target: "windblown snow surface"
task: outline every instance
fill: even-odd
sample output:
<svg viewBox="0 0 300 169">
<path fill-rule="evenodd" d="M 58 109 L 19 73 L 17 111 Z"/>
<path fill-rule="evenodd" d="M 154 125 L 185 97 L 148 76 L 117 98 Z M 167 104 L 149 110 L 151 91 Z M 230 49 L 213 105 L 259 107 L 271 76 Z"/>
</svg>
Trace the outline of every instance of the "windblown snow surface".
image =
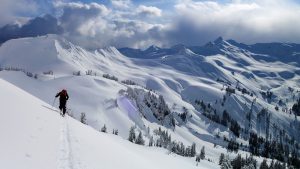
<svg viewBox="0 0 300 169">
<path fill-rule="evenodd" d="M 59 115 L 58 110 L 54 108 L 50 105 L 40 100 L 19 88 L 1 79 L 0 82 L 1 93 L 0 97 L 1 101 L 1 111 L 0 130 L 3 135 L 0 140 L 0 150 L 1 168 L 12 169 L 22 168 L 25 169 L 52 169 L 56 168 L 61 169 L 82 169 L 113 168 L 136 169 L 144 168 L 149 169 L 158 168 L 156 169 L 175 168 L 181 169 L 184 168 L 197 168 L 193 159 L 174 155 L 168 155 L 164 149 L 146 147 L 133 144 L 117 136 L 100 132 L 75 120 L 68 116 L 63 117 Z M 201 168 L 217 168 L 216 164 L 206 161 L 201 162 Z"/>
<path fill-rule="evenodd" d="M 1 140 L 1 148 L 0 155 L 4 162 L 4 168 L 123 168 L 141 168 L 195 168 L 195 159 L 181 157 L 173 154 L 167 155 L 168 150 L 138 146 L 127 142 L 129 127 L 136 126 L 143 134 L 148 142 L 148 126 L 151 133 L 159 127 L 169 132 L 174 140 L 183 142 L 186 146 L 196 142 L 198 152 L 203 145 L 206 149 L 206 159 L 211 159 L 212 163 L 202 159 L 200 163 L 201 168 L 216 168 L 220 153 L 227 153 L 225 148 L 227 143 L 223 141 L 223 136 L 237 140 L 241 144 L 248 145 L 247 137 L 242 135 L 238 138 L 227 128 L 210 120 L 203 115 L 200 107 L 195 104 L 195 100 L 201 100 L 214 106 L 217 110 L 217 114 L 221 115 L 224 110 L 244 128 L 251 126 L 249 130 L 257 132 L 260 136 L 266 136 L 263 131 L 265 124 L 257 122 L 257 114 L 262 108 L 266 108 L 272 115 L 271 121 L 276 127 L 271 127 L 272 138 L 276 138 L 278 134 L 278 129 L 284 129 L 287 135 L 300 142 L 299 129 L 299 120 L 292 115 L 283 111 L 286 108 L 290 108 L 299 96 L 299 80 L 300 69 L 297 60 L 290 62 L 267 60 L 273 56 L 263 53 L 255 53 L 223 40 L 207 45 L 207 51 L 214 51 L 206 55 L 195 52 L 183 46 L 174 47 L 171 52 L 151 50 L 146 59 L 126 57 L 113 47 L 91 51 L 86 50 L 69 42 L 62 38 L 55 35 L 49 35 L 33 38 L 26 38 L 10 40 L 0 46 L 0 68 L 5 69 L 0 71 L 1 85 L 1 110 L 1 133 L 7 133 Z M 151 114 L 141 114 L 138 107 L 140 103 L 126 96 L 127 87 L 133 88 L 163 96 L 173 114 L 183 113 L 183 106 L 188 110 L 188 120 L 184 123 L 177 118 L 175 130 L 171 127 L 160 122 Z M 67 105 L 70 113 L 74 118 L 80 119 L 80 113 L 85 113 L 89 127 L 82 125 L 68 116 L 63 118 L 48 108 L 58 107 L 58 101 L 54 99 L 55 94 L 63 88 L 68 90 L 70 98 Z M 234 87 L 241 86 L 255 95 L 251 96 L 238 91 L 230 96 L 226 95 L 224 87 L 230 84 Z M 120 137 L 98 132 L 105 123 L 109 134 L 114 129 L 118 129 Z M 260 92 L 268 90 L 272 91 L 275 97 L 269 100 L 262 96 Z M 102 78 L 103 74 L 115 75 L 119 81 Z M 246 112 L 254 111 L 250 124 L 246 120 Z M 139 85 L 126 85 L 120 81 L 129 79 Z M 30 77 L 21 71 L 11 71 L 17 68 L 30 73 L 38 78 Z M 274 110 L 280 99 L 286 102 L 280 107 L 279 111 Z M 221 105 L 224 95 L 227 97 L 225 104 Z M 92 70 L 91 75 L 85 75 L 88 70 Z M 81 76 L 73 75 L 80 71 Z M 52 161 L 45 164 L 43 160 Z M 289 87 L 295 89 L 291 93 Z M 248 154 L 240 150 L 240 154 Z M 50 70 L 54 74 L 47 74 Z M 217 133 L 221 138 L 216 137 Z"/>
</svg>

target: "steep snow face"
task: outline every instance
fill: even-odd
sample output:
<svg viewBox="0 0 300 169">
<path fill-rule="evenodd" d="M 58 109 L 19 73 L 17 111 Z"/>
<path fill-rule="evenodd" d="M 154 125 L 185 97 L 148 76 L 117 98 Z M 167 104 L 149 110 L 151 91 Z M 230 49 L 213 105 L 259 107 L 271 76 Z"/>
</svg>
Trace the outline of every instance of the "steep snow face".
<svg viewBox="0 0 300 169">
<path fill-rule="evenodd" d="M 24 73 L 6 70 L 0 72 L 0 77 L 25 90 L 49 104 L 53 103 L 55 93 L 64 88 L 68 90 L 70 97 L 68 104 L 69 111 L 79 120 L 81 112 L 87 115 L 87 123 L 98 131 L 105 124 L 109 130 L 118 129 L 119 135 L 124 138 L 128 138 L 128 129 L 136 124 L 139 129 L 146 133 L 149 125 L 151 135 L 153 130 L 161 126 L 165 130 L 168 130 L 174 140 L 182 142 L 188 146 L 194 141 L 197 145 L 197 150 L 206 145 L 207 157 L 217 161 L 219 153 L 226 151 L 222 148 L 214 148 L 214 144 L 226 147 L 228 143 L 223 141 L 223 136 L 234 139 L 247 146 L 249 131 L 256 132 L 261 136 L 266 136 L 265 119 L 260 119 L 259 112 L 265 107 L 271 115 L 271 127 L 269 131 L 273 138 L 280 139 L 279 130 L 285 131 L 288 138 L 293 138 L 299 141 L 299 120 L 287 111 L 299 96 L 299 69 L 296 65 L 283 62 L 268 62 L 258 59 L 263 54 L 256 54 L 248 50 L 244 46 L 220 39 L 205 46 L 201 51 L 218 51 L 212 55 L 200 55 L 195 51 L 181 45 L 168 49 L 163 49 L 152 47 L 147 51 L 160 55 L 147 55 L 147 59 L 129 58 L 123 55 L 114 46 L 94 51 L 88 51 L 54 35 L 41 37 L 20 39 L 8 41 L 0 47 L 0 65 L 3 69 L 10 67 L 21 68 L 37 75 L 37 79 L 27 77 Z M 119 91 L 125 91 L 128 87 L 142 89 L 144 94 L 152 90 L 157 95 L 162 95 L 175 118 L 176 126 L 174 130 L 158 121 L 150 114 L 141 115 L 138 106 L 144 104 L 143 98 L 136 102 L 132 99 L 125 97 Z M 206 114 L 209 112 L 194 101 L 202 101 L 216 110 L 210 112 L 221 116 L 225 109 L 229 114 L 247 133 L 242 133 L 238 139 L 228 128 L 209 120 Z M 118 81 L 101 77 L 104 73 L 118 77 Z M 186 111 L 188 115 L 187 121 L 183 122 L 179 115 Z M 225 90 L 229 86 L 235 90 L 235 94 L 230 94 Z M 136 85 L 120 83 L 124 80 L 132 80 Z M 270 90 L 273 94 L 269 99 L 264 94 Z M 50 70 L 55 72 L 51 75 L 42 73 Z M 20 54 L 24 57 L 21 62 L 18 58 Z M 280 106 L 279 111 L 274 110 L 276 105 Z M 41 55 L 47 58 L 39 60 Z M 43 51 L 42 48 L 47 48 L 48 52 Z M 263 57 L 272 57 L 267 54 Z M 141 98 L 144 95 L 136 95 Z M 54 105 L 57 107 L 57 99 Z M 279 104 L 280 100 L 284 103 Z"/>
<path fill-rule="evenodd" d="M 32 169 L 77 168 L 93 169 L 102 168 L 112 169 L 116 168 L 131 169 L 137 169 L 144 168 L 149 169 L 156 168 L 160 169 L 171 168 L 198 168 L 193 159 L 180 157 L 180 156 L 166 154 L 166 150 L 135 145 L 126 140 L 114 135 L 101 133 L 87 126 L 82 124 L 68 116 L 61 117 L 56 109 L 52 107 L 48 104 L 38 99 L 15 86 L 1 79 L 0 80 L 1 93 L 0 98 L 2 104 L 1 108 L 0 131 L 5 136 L 0 139 L 0 155 L 2 168 L 28 168 Z M 216 164 L 203 161 L 200 168 L 219 168 Z M 113 162 L 117 159 L 118 162 Z"/>
<path fill-rule="evenodd" d="M 61 133 L 60 129 L 62 120 L 58 116 L 57 112 L 49 110 L 50 106 L 29 94 L 1 79 L 0 80 L 0 85 L 1 115 L 0 130 L 4 137 L 0 138 L 0 146 L 2 151 L 0 153 L 1 163 L 1 167 L 6 168 L 48 168 L 50 169 L 57 168 L 58 164 L 58 159 L 62 150 L 60 150 L 60 137 Z"/>
<path fill-rule="evenodd" d="M 8 41 L 1 46 L 0 53 L 1 57 L 0 62 L 2 66 L 10 67 L 16 67 L 27 70 L 27 71 L 38 72 L 42 70 L 53 70 L 59 68 L 64 71 L 66 71 L 74 69 L 75 65 L 71 63 L 72 64 L 67 63 L 72 56 L 66 56 L 60 53 L 59 49 L 60 45 L 57 36 L 53 35 L 45 36 L 34 38 L 25 38 L 21 40 L 17 39 Z"/>
<path fill-rule="evenodd" d="M 89 52 L 78 46 L 76 46 L 62 38 L 56 35 L 48 35 L 34 38 L 29 38 L 17 39 L 11 40 L 3 44 L 0 49 L 0 63 L 1 67 L 9 67 L 23 69 L 27 71 L 39 73 L 51 71 L 58 75 L 61 74 L 69 74 L 76 71 L 80 71 L 84 72 L 90 69 L 99 69 L 98 71 L 104 70 L 115 65 L 113 64 L 123 62 L 121 58 L 112 58 L 117 55 L 120 55 L 116 49 L 112 47 L 98 51 L 93 52 Z M 109 53 L 109 56 L 106 54 Z"/>
</svg>

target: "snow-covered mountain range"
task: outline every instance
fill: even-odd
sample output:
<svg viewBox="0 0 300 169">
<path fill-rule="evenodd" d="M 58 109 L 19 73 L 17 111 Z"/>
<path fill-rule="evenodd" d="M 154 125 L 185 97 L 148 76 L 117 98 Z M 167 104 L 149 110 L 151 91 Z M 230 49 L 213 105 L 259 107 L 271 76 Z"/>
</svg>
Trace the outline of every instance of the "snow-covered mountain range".
<svg viewBox="0 0 300 169">
<path fill-rule="evenodd" d="M 204 167 L 211 168 L 218 167 L 220 153 L 227 153 L 227 149 L 236 151 L 244 156 L 250 153 L 287 162 L 291 156 L 300 153 L 298 148 L 300 139 L 299 131 L 300 127 L 299 120 L 292 109 L 300 95 L 300 57 L 300 44 L 274 43 L 247 45 L 220 38 L 203 46 L 191 46 L 177 45 L 170 48 L 160 48 L 156 46 L 152 46 L 145 50 L 125 48 L 119 49 L 112 47 L 90 51 L 75 45 L 56 35 L 49 35 L 39 37 L 8 40 L 0 46 L 0 54 L 1 102 L 5 100 L 1 129 L 12 128 L 8 133 L 16 133 L 23 130 L 32 139 L 20 134 L 10 135 L 5 139 L 0 141 L 4 147 L 9 147 L 10 140 L 16 140 L 16 144 L 24 144 L 33 141 L 37 137 L 41 138 L 40 144 L 50 144 L 53 157 L 59 156 L 55 150 L 59 144 L 73 144 L 74 151 L 67 150 L 68 157 L 72 156 L 74 161 L 81 161 L 85 164 L 67 164 L 71 165 L 82 165 L 76 168 L 97 168 L 98 162 L 93 161 L 95 155 L 101 158 L 104 152 L 108 153 L 110 149 L 104 145 L 123 147 L 132 146 L 132 154 L 145 154 L 150 153 L 158 158 L 165 152 L 173 153 L 176 159 L 181 159 L 178 163 L 178 168 L 188 162 L 195 166 L 196 162 L 187 157 L 178 157 L 182 154 L 175 147 L 182 143 L 186 148 L 194 143 L 198 154 L 203 146 L 206 151 L 205 162 L 200 162 Z M 57 92 L 64 88 L 68 90 L 70 98 L 67 105 L 69 114 L 76 119 L 83 121 L 94 129 L 99 131 L 105 125 L 109 133 L 118 129 L 118 135 L 123 139 L 98 133 L 90 128 L 83 127 L 68 116 L 64 121 L 54 111 L 47 109 L 58 104 L 54 97 Z M 145 148 L 136 147 L 123 140 L 128 138 L 129 130 L 133 125 L 137 133 L 141 132 L 147 146 L 152 141 L 169 150 L 145 147 Z M 12 155 L 5 158 L 9 161 L 13 159 L 13 152 L 21 151 L 26 154 L 20 157 L 20 161 L 33 160 L 27 168 L 39 168 L 37 164 L 33 165 L 38 158 L 31 154 L 31 150 L 26 150 L 22 146 L 4 150 Z M 44 120 L 48 123 L 47 128 L 54 143 L 50 143 L 43 140 L 47 136 L 41 135 L 42 131 L 33 131 L 43 127 L 39 120 Z M 160 131 L 167 131 L 170 138 L 169 142 L 163 145 Z M 73 136 L 63 137 L 61 142 L 55 139 L 65 134 L 67 123 L 69 132 L 74 131 Z M 150 168 L 173 168 L 162 163 Z M 87 155 L 91 149 L 95 150 L 93 155 Z M 176 166 L 176 162 L 171 158 L 169 162 Z M 276 153 L 267 149 L 271 145 Z M 131 156 L 130 152 L 119 156 Z M 232 158 L 236 156 L 235 152 L 229 154 Z M 30 125 L 28 128 L 16 124 Z M 47 160 L 48 156 L 38 156 Z M 107 164 L 107 168 L 116 168 Z M 81 120 L 84 113 L 86 120 Z M 91 145 L 87 148 L 76 148 Z M 145 163 L 142 158 L 139 163 Z M 5 156 L 2 151 L 0 157 Z M 279 153 L 283 156 L 274 156 Z M 111 154 L 111 159 L 116 158 Z M 127 168 L 133 168 L 128 164 Z M 19 120 L 15 123 L 14 118 Z M 263 159 L 257 158 L 259 162 Z M 105 139 L 105 143 L 100 142 Z"/>
</svg>

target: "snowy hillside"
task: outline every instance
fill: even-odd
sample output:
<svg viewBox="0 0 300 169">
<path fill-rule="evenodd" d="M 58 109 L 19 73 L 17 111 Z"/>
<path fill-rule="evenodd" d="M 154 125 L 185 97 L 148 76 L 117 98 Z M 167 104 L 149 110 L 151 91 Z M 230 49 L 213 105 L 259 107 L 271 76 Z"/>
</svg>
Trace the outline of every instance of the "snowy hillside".
<svg viewBox="0 0 300 169">
<path fill-rule="evenodd" d="M 84 169 L 111 168 L 138 169 L 142 166 L 149 169 L 156 168 L 160 169 L 171 168 L 198 168 L 193 159 L 186 158 L 174 155 L 168 155 L 165 149 L 157 148 L 147 148 L 133 144 L 114 135 L 102 133 L 82 124 L 68 116 L 62 118 L 55 109 L 46 103 L 38 99 L 15 86 L 1 79 L 0 82 L 1 93 L 0 97 L 1 103 L 1 114 L 0 127 L 1 133 L 5 133 L 0 141 L 0 148 L 1 168 L 24 168 L 29 169 L 37 168 L 52 169 L 56 168 L 63 169 Z M 217 168 L 216 164 L 203 161 L 200 168 Z M 17 106 L 11 106 L 12 101 Z"/>
<path fill-rule="evenodd" d="M 114 130 L 118 130 L 120 136 L 124 139 L 128 138 L 129 129 L 134 125 L 136 131 L 141 131 L 147 143 L 154 139 L 155 144 L 161 144 L 161 134 L 157 130 L 167 131 L 171 138 L 167 144 L 159 145 L 177 154 L 187 156 L 173 147 L 182 144 L 187 148 L 195 142 L 197 153 L 203 146 L 207 150 L 205 159 L 213 161 L 213 165 L 218 164 L 220 153 L 227 153 L 227 149 L 246 155 L 250 152 L 255 155 L 260 155 L 285 161 L 293 154 L 299 154 L 298 144 L 300 140 L 299 130 L 300 126 L 299 120 L 292 110 L 292 106 L 296 103 L 299 96 L 300 70 L 296 44 L 286 55 L 287 60 L 282 59 L 279 55 L 273 56 L 274 50 L 261 49 L 263 45 L 246 45 L 231 41 L 226 41 L 221 38 L 200 47 L 186 47 L 180 44 L 169 49 L 164 49 L 154 46 L 144 50 L 125 48 L 119 50 L 113 47 L 91 51 L 86 50 L 69 42 L 62 38 L 55 35 L 49 35 L 40 37 L 9 40 L 0 47 L 0 77 L 24 90 L 48 104 L 58 107 L 57 102 L 54 98 L 55 94 L 62 89 L 67 89 L 70 96 L 67 106 L 69 114 L 80 120 L 82 114 L 86 115 L 86 123 L 98 131 L 105 125 L 110 133 Z M 271 143 L 276 152 L 271 151 L 267 148 Z M 229 153 L 230 157 L 235 157 L 236 153 Z M 66 121 L 73 121 L 68 116 Z M 274 154 L 282 154 L 281 158 Z M 190 165 L 195 165 L 193 159 Z M 185 156 L 184 160 L 190 159 Z M 278 44 L 273 47 L 277 48 Z"/>
</svg>

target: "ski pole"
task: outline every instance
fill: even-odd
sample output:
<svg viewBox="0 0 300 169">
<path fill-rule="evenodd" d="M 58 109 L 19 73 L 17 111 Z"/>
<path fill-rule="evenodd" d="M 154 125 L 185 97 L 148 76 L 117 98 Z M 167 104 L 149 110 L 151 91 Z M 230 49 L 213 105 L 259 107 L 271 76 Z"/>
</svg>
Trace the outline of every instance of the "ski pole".
<svg viewBox="0 0 300 169">
<path fill-rule="evenodd" d="M 55 97 L 52 104 L 52 108 L 53 108 L 56 100 L 56 97 Z"/>
</svg>

